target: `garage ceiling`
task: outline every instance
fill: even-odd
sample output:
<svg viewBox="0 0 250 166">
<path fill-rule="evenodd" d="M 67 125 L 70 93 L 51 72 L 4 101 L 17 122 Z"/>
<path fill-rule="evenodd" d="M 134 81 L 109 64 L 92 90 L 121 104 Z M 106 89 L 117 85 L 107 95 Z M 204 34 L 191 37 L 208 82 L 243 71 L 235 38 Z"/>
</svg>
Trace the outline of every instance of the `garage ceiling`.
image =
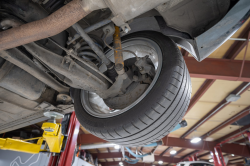
<svg viewBox="0 0 250 166">
<path fill-rule="evenodd" d="M 168 138 L 177 138 L 173 141 L 177 141 L 180 139 L 191 139 L 194 137 L 202 137 L 206 143 L 217 141 L 221 141 L 229 137 L 249 129 L 250 125 L 244 126 L 237 125 L 237 121 L 232 126 L 232 124 L 236 119 L 247 115 L 250 111 L 250 86 L 246 83 L 250 82 L 250 48 L 247 49 L 243 71 L 240 77 L 240 73 L 246 49 L 246 41 L 228 40 L 205 60 L 201 63 L 197 62 L 182 49 L 182 52 L 190 72 L 192 84 L 192 99 L 187 113 L 184 118 L 188 122 L 188 126 L 175 131 L 171 133 L 166 137 L 163 140 L 165 144 Z M 184 160 L 189 156 L 196 154 L 199 160 L 203 160 L 207 161 L 212 158 L 209 152 L 206 148 L 197 149 L 193 148 L 179 147 L 177 146 L 158 146 L 155 150 L 155 156 L 158 156 L 159 160 L 162 155 L 165 162 L 161 165 L 175 165 L 177 161 Z M 106 166 L 118 165 L 118 161 L 121 161 L 121 157 L 117 157 L 122 153 L 114 148 L 90 149 L 90 153 L 99 158 L 99 162 Z M 104 141 L 97 139 L 93 139 L 88 131 L 81 127 L 82 133 L 79 137 L 78 142 L 82 144 L 91 143 L 100 143 Z M 247 38 L 250 31 L 250 18 L 245 23 L 231 38 Z M 241 94 L 241 98 L 237 101 L 227 104 L 216 112 L 216 108 L 220 107 L 225 102 L 225 98 L 230 94 L 239 92 L 242 87 L 247 87 Z M 222 153 L 229 158 L 229 165 L 238 165 L 243 164 L 243 159 L 242 155 L 238 155 L 232 156 L 231 153 Z M 140 148 L 145 153 L 152 152 L 155 148 Z M 240 137 L 233 141 L 239 141 L 239 143 L 246 143 L 245 139 Z M 170 150 L 175 149 L 178 153 L 174 155 L 170 155 Z M 238 144 L 233 143 L 229 146 L 243 146 Z M 155 163 L 150 163 L 157 166 L 158 162 L 156 159 Z M 92 138 L 92 142 L 87 142 L 85 141 Z M 138 163 L 137 165 L 148 165 Z M 207 62 L 209 66 L 205 66 Z M 204 118 L 209 117 L 208 120 Z M 213 116 L 210 115 L 214 112 Z M 214 66 L 209 65 L 210 63 Z"/>
</svg>

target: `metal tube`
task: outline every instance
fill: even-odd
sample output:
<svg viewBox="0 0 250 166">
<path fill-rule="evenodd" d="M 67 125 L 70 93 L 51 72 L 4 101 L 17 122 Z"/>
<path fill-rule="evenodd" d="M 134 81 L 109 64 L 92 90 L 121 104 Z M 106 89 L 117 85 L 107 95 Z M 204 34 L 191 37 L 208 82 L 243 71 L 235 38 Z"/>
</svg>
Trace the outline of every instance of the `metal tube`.
<svg viewBox="0 0 250 166">
<path fill-rule="evenodd" d="M 243 38 L 229 38 L 228 40 L 241 41 L 247 41 L 247 39 Z M 250 41 L 250 40 L 249 39 L 249 41 Z"/>
<path fill-rule="evenodd" d="M 242 92 L 243 91 L 250 86 L 250 82 L 246 84 L 236 95 L 240 95 Z"/>
<path fill-rule="evenodd" d="M 110 19 L 106 19 L 104 20 L 99 22 L 88 27 L 84 29 L 85 33 L 88 33 L 101 27 L 111 22 L 111 20 Z"/>
<path fill-rule="evenodd" d="M 88 33 L 101 27 L 111 22 L 111 20 L 110 19 L 106 19 L 102 21 L 101 21 L 86 28 L 84 30 L 85 33 Z M 80 38 L 80 35 L 78 34 L 76 34 L 73 39 L 67 42 L 67 45 L 69 45 L 75 41 L 76 40 Z"/>
<path fill-rule="evenodd" d="M 47 17 L 43 19 L 29 23 L 21 25 L 21 26 L 9 29 L 0 33 L 0 51 L 26 44 L 35 41 L 52 36 L 53 36 L 63 31 L 77 22 L 91 12 L 93 9 L 87 6 L 90 4 L 81 2 L 81 0 L 74 0 L 69 3 L 58 10 Z"/>
<path fill-rule="evenodd" d="M 81 27 L 77 22 L 76 24 L 75 24 L 72 26 L 88 44 L 95 53 L 101 58 L 105 65 L 106 63 L 107 67 L 111 62 L 104 54 L 100 49 L 93 41 L 88 35 Z"/>
<path fill-rule="evenodd" d="M 106 148 L 111 147 L 113 147 L 118 144 L 110 143 L 104 143 L 102 144 L 97 144 L 83 145 L 79 148 L 81 149 L 85 149 L 83 150 L 91 149 Z"/>
</svg>

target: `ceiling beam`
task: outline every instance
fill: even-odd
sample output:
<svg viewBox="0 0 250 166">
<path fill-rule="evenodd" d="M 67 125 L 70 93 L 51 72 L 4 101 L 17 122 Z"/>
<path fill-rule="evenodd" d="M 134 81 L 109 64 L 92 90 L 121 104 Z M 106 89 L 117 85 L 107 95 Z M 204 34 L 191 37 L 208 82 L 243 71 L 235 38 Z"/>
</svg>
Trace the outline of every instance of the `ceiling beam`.
<svg viewBox="0 0 250 166">
<path fill-rule="evenodd" d="M 197 157 L 197 158 L 201 158 L 205 156 L 210 155 L 210 152 L 208 152 L 203 154 L 202 154 L 198 156 Z"/>
<path fill-rule="evenodd" d="M 206 80 L 205 80 L 203 84 L 202 84 L 198 90 L 194 95 L 191 100 L 187 111 L 186 113 L 194 106 L 203 95 L 215 81 L 214 79 L 208 79 Z"/>
<path fill-rule="evenodd" d="M 229 102 L 227 102 L 225 97 L 225 99 L 224 99 L 218 104 L 202 118 L 194 125 L 180 137 L 183 138 L 184 138 L 188 136 L 189 135 L 199 127 L 207 121 L 217 113 L 223 108 L 227 105 L 231 103 Z M 228 94 L 235 94 L 239 93 L 239 95 L 245 92 L 250 86 L 249 84 L 248 86 L 248 82 L 244 82 L 233 91 L 230 93 Z M 246 88 L 243 90 L 241 89 Z"/>
<path fill-rule="evenodd" d="M 238 80 L 239 81 L 250 82 L 250 61 L 245 61 L 244 70 L 243 68 L 242 76 L 239 78 L 240 73 L 242 65 L 243 60 L 235 60 L 221 59 L 217 59 L 207 58 L 200 62 L 199 62 L 192 57 L 184 57 L 185 61 L 191 77 L 200 78 L 213 79 L 217 79 L 234 81 Z"/>
<path fill-rule="evenodd" d="M 247 125 L 243 127 L 242 127 L 239 129 L 224 136 L 216 140 L 217 142 L 221 142 L 227 139 L 236 136 L 234 135 L 239 135 L 239 134 L 249 130 L 250 128 L 250 124 L 248 125 Z M 230 153 L 233 154 L 235 153 Z"/>
<path fill-rule="evenodd" d="M 169 147 L 163 151 L 160 155 L 161 156 L 162 156 L 166 153 L 172 149 L 172 147 Z"/>
<path fill-rule="evenodd" d="M 188 57 L 189 53 L 189 52 L 182 48 L 181 47 L 181 52 L 184 57 Z"/>
<path fill-rule="evenodd" d="M 186 150 L 187 149 L 180 149 L 180 150 L 176 152 L 175 156 Z"/>
<path fill-rule="evenodd" d="M 235 143 L 249 143 L 249 142 L 248 138 L 243 138 L 241 139 L 234 142 Z"/>
<path fill-rule="evenodd" d="M 77 143 L 83 145 L 87 144 L 100 143 L 107 143 L 108 141 L 102 139 L 91 134 L 81 134 L 77 137 L 79 137 L 79 142 Z"/>
<path fill-rule="evenodd" d="M 232 163 L 228 163 L 227 166 L 245 166 L 245 164 L 241 163 L 243 164 L 239 164 L 235 163 L 237 164 Z"/>
<path fill-rule="evenodd" d="M 200 150 L 196 150 L 182 157 L 181 160 L 185 160 L 187 157 L 192 156 L 200 152 Z"/>
<path fill-rule="evenodd" d="M 111 153 L 103 153 L 91 154 L 94 156 L 98 158 L 99 159 L 114 158 L 122 158 L 123 156 L 121 152 L 115 152 Z M 171 163 L 176 163 L 180 162 L 180 158 L 169 157 L 165 156 L 155 156 L 155 161 L 161 161 Z M 129 156 L 129 153 L 128 152 L 124 153 L 128 156 Z M 131 158 L 135 158 L 132 156 L 132 157 L 130 156 Z"/>
<path fill-rule="evenodd" d="M 240 162 L 232 163 L 229 162 L 229 164 L 233 165 L 234 164 L 244 164 L 244 161 Z"/>
<path fill-rule="evenodd" d="M 219 125 L 208 132 L 201 136 L 202 139 L 204 139 L 220 130 L 229 125 L 235 122 L 244 117 L 250 113 L 250 106 L 248 106 L 248 107 L 244 109 L 240 112 L 227 120 Z"/>
<path fill-rule="evenodd" d="M 165 138 L 165 137 L 161 140 L 163 140 L 165 146 L 179 147 L 182 148 L 188 149 L 201 150 L 212 151 L 217 144 L 219 142 L 209 141 L 201 141 L 198 143 L 194 144 L 190 142 L 190 139 L 184 139 L 171 137 Z M 246 146 L 247 145 L 231 144 L 225 143 L 221 148 L 222 152 L 232 154 L 234 154 L 238 156 L 242 156 L 246 157 L 249 156 L 250 158 L 250 152 Z"/>
<path fill-rule="evenodd" d="M 171 157 L 161 156 L 155 156 L 155 161 L 161 161 L 169 163 L 177 163 L 181 161 L 180 158 L 176 158 L 172 156 Z"/>
<path fill-rule="evenodd" d="M 235 159 L 229 160 L 229 162 L 241 160 L 243 160 L 243 158 L 239 158 Z"/>
<path fill-rule="evenodd" d="M 190 142 L 190 139 L 185 139 L 170 137 L 165 137 L 161 140 L 163 140 L 165 146 L 177 147 L 185 149 L 204 150 L 209 151 L 213 150 L 213 149 L 218 142 L 210 141 L 201 141 L 198 143 L 194 144 Z M 225 143 L 221 148 L 222 152 L 232 154 L 238 155 L 236 156 L 250 157 L 250 150 L 249 152 L 247 147 L 246 149 L 246 145 L 233 144 L 229 144 Z M 95 143 L 108 142 L 96 137 L 91 134 L 82 134 L 78 136 L 83 138 L 79 140 L 82 140 L 79 142 L 78 143 L 82 145 L 86 144 L 90 144 L 89 140 L 93 140 L 92 141 L 91 143 Z"/>
</svg>

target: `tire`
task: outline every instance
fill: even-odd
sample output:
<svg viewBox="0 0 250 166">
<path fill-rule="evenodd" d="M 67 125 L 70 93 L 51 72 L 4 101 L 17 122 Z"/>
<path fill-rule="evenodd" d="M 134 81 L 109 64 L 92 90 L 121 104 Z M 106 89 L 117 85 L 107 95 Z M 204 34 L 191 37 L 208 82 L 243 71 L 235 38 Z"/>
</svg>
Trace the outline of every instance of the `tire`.
<svg viewBox="0 0 250 166">
<path fill-rule="evenodd" d="M 75 90 L 74 100 L 75 100 L 74 106 L 76 115 L 82 126 L 94 135 L 110 142 L 125 146 L 140 146 L 149 144 L 158 141 L 165 136 L 181 121 L 183 116 L 184 116 L 189 104 L 191 96 L 191 83 L 189 73 L 181 53 L 175 43 L 169 38 L 157 32 L 146 31 L 144 32 L 139 32 L 125 36 L 122 40 L 132 39 L 137 37 L 150 39 L 151 40 L 158 44 L 162 52 L 162 67 L 158 78 L 155 84 L 148 94 L 137 104 L 129 110 L 116 116 L 107 118 L 99 118 L 92 116 L 86 112 L 81 103 L 80 95 L 81 91 L 79 90 Z"/>
</svg>

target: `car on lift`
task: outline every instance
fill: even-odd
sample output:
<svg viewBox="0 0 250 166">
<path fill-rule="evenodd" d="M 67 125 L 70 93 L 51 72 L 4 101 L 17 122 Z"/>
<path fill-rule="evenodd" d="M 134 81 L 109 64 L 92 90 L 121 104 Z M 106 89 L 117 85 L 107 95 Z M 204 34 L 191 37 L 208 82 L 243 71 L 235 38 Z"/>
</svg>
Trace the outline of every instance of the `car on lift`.
<svg viewBox="0 0 250 166">
<path fill-rule="evenodd" d="M 208 162 L 202 161 L 186 161 L 182 162 L 177 163 L 177 165 L 175 166 L 215 166 L 213 164 Z"/>
<path fill-rule="evenodd" d="M 158 141 L 174 129 L 184 116 L 190 101 L 192 88 L 188 70 L 178 46 L 186 50 L 198 61 L 202 61 L 234 34 L 249 17 L 250 13 L 250 0 L 153 0 L 116 1 L 106 0 L 1 0 L 0 7 L 0 111 L 0 134 L 45 120 L 44 112 L 55 111 L 64 114 L 75 110 L 76 115 L 82 126 L 94 135 L 108 141 L 127 146 L 133 146 L 146 145 Z"/>
</svg>

